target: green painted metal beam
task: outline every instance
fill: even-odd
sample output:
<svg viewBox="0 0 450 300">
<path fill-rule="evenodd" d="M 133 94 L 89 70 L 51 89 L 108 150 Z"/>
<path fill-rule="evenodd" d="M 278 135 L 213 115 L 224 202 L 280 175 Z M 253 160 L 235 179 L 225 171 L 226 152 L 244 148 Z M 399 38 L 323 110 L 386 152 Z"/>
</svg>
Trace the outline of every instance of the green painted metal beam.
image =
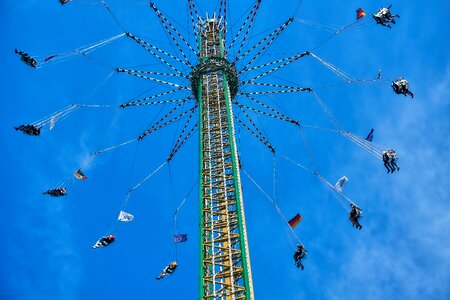
<svg viewBox="0 0 450 300">
<path fill-rule="evenodd" d="M 223 75 L 224 82 L 223 87 L 224 87 L 226 108 L 228 124 L 228 130 L 230 138 L 230 143 L 232 162 L 232 166 L 234 181 L 234 185 L 236 196 L 236 203 L 239 222 L 239 233 L 240 231 L 239 239 L 241 254 L 241 261 L 243 269 L 243 279 L 246 292 L 245 297 L 246 300 L 253 300 L 253 286 L 251 282 L 251 274 L 249 262 L 249 258 L 247 253 L 248 249 L 248 243 L 246 240 L 246 230 L 245 232 L 243 221 L 245 217 L 242 213 L 243 211 L 243 200 L 241 192 L 240 175 L 238 165 L 238 156 L 236 144 L 235 134 L 233 126 L 233 121 L 231 102 L 226 74 Z M 223 44 L 221 41 L 221 55 L 224 59 L 224 51 Z M 222 32 L 220 30 L 220 38 L 223 42 Z"/>
</svg>

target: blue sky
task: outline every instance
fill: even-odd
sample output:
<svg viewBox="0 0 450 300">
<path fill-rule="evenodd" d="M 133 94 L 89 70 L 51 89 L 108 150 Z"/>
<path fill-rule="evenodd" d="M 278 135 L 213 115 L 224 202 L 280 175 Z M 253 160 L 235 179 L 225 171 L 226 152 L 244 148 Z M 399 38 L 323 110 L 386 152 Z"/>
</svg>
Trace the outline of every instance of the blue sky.
<svg viewBox="0 0 450 300">
<path fill-rule="evenodd" d="M 89 179 L 70 188 L 68 198 L 48 198 L 39 194 L 67 176 L 92 152 L 136 137 L 145 130 L 159 111 L 158 107 L 129 108 L 117 112 L 114 108 L 79 110 L 39 138 L 24 136 L 13 130 L 13 126 L 37 120 L 72 103 L 106 104 L 115 105 L 126 102 L 152 87 L 147 96 L 162 90 L 159 86 L 122 74 L 114 74 L 92 95 L 91 91 L 112 72 L 108 67 L 80 57 L 35 70 L 24 65 L 14 53 L 14 47 L 43 55 L 71 50 L 121 33 L 120 29 L 98 1 L 79 0 L 62 7 L 57 1 L 5 0 L 0 2 L 2 41 L 1 48 L 3 99 L 0 122 L 4 168 L 2 173 L 3 201 L 0 299 L 149 299 L 196 299 L 198 289 L 198 202 L 195 190 L 178 215 L 178 231 L 189 234 L 189 241 L 178 246 L 179 269 L 173 277 L 158 281 L 153 279 L 175 255 L 171 240 L 173 232 L 173 212 L 196 180 L 198 143 L 196 134 L 171 162 L 173 184 L 166 167 L 132 194 L 126 209 L 135 215 L 135 221 L 120 226 L 116 242 L 110 248 L 91 250 L 91 244 L 111 230 L 127 190 L 161 164 L 170 152 L 177 124 L 170 126 L 140 142 L 98 156 L 85 172 Z M 292 259 L 293 249 L 287 228 L 271 205 L 246 177 L 242 177 L 256 299 L 448 299 L 450 295 L 450 261 L 449 142 L 447 135 L 449 128 L 450 64 L 448 50 L 450 7 L 447 1 L 414 2 L 401 0 L 393 3 L 392 11 L 402 16 L 391 29 L 375 26 L 371 19 L 365 20 L 368 25 L 341 34 L 315 50 L 316 54 L 357 78 L 373 78 L 381 68 L 385 79 L 407 78 L 415 95 L 413 100 L 394 94 L 386 81 L 373 84 L 345 84 L 311 57 L 305 58 L 278 73 L 266 82 L 284 83 L 280 78 L 302 85 L 313 87 L 345 129 L 362 137 L 375 127 L 375 143 L 398 150 L 400 172 L 387 176 L 381 162 L 338 134 L 305 128 L 305 135 L 311 147 L 319 172 L 332 183 L 345 174 L 350 180 L 344 192 L 364 210 L 363 231 L 357 231 L 351 227 L 344 209 L 319 180 L 281 158 L 277 158 L 277 194 L 280 207 L 288 218 L 300 212 L 304 218 L 296 230 L 309 252 L 303 273 L 294 267 Z M 109 0 L 111 8 L 126 29 L 171 52 L 175 52 L 156 17 L 145 1 Z M 353 22 L 356 8 L 363 7 L 369 14 L 390 1 L 317 1 L 303 0 L 295 18 L 339 27 Z M 329 33 L 295 20 L 260 62 L 315 48 Z M 243 130 L 238 131 L 241 156 L 245 168 L 267 192 L 272 193 L 272 153 Z M 281 109 L 304 123 L 331 128 L 332 124 L 310 93 L 257 98 Z M 308 166 L 309 162 L 298 129 L 280 121 L 259 117 L 258 122 L 278 152 Z M 93 57 L 114 67 L 144 66 L 149 70 L 163 70 L 147 53 L 127 39 L 121 39 L 93 53 Z M 273 28 L 292 16 L 298 1 L 263 1 L 252 35 L 252 41 L 257 41 L 268 28 Z M 183 31 L 189 29 L 186 1 L 154 1 Z M 253 2 L 249 1 L 230 1 L 230 23 L 234 25 Z M 203 12 L 213 12 L 217 1 L 197 1 Z"/>
</svg>

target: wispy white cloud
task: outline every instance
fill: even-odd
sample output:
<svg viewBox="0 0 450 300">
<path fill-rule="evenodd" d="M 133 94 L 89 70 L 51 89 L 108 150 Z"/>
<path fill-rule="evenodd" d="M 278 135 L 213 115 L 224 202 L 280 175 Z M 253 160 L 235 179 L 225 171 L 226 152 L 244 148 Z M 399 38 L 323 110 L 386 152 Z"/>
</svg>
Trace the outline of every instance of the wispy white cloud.
<svg viewBox="0 0 450 300">
<path fill-rule="evenodd" d="M 448 113 L 448 97 L 450 89 L 450 67 L 447 71 L 433 86 L 423 98 L 416 98 L 397 117 L 386 120 L 376 126 L 379 130 L 392 133 L 387 139 L 396 140 L 398 153 L 405 153 L 399 160 L 402 169 L 399 173 L 389 176 L 397 176 L 389 181 L 381 180 L 386 184 L 381 193 L 377 205 L 385 210 L 385 218 L 378 228 L 371 230 L 370 237 L 356 240 L 351 244 L 347 244 L 348 250 L 346 262 L 339 265 L 342 277 L 334 279 L 327 289 L 328 299 L 340 299 L 347 290 L 350 296 L 346 299 L 360 298 L 363 294 L 365 299 L 446 299 L 450 294 L 450 231 L 450 198 L 448 186 L 450 182 L 449 173 L 450 163 L 447 159 L 449 144 L 445 131 L 450 128 Z M 414 88 L 425 91 L 429 85 L 425 83 Z"/>
</svg>

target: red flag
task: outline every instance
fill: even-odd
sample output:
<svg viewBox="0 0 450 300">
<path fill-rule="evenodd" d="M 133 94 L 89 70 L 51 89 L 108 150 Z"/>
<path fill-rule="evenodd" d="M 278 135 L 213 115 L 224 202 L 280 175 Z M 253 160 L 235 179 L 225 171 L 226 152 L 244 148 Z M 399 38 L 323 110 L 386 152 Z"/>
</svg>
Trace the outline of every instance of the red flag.
<svg viewBox="0 0 450 300">
<path fill-rule="evenodd" d="M 81 170 L 77 170 L 77 171 L 74 175 L 77 179 L 82 180 L 86 180 L 87 178 L 88 177 L 84 175 Z"/>
<path fill-rule="evenodd" d="M 299 214 L 298 214 L 288 222 L 291 228 L 294 229 L 302 219 L 302 216 Z"/>
<path fill-rule="evenodd" d="M 357 12 L 356 10 L 356 19 L 358 20 L 366 16 L 366 15 L 365 11 L 361 8 L 358 8 Z"/>
</svg>

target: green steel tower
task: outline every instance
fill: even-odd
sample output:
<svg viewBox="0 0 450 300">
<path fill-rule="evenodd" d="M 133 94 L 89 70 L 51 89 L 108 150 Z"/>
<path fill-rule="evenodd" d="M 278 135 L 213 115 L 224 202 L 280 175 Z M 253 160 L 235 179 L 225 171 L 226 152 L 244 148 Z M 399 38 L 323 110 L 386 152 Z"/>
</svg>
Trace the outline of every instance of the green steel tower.
<svg viewBox="0 0 450 300">
<path fill-rule="evenodd" d="M 200 175 L 199 181 L 200 219 L 200 299 L 254 299 L 251 271 L 240 176 L 238 165 L 239 161 L 236 144 L 232 107 L 232 99 L 237 95 L 237 73 L 233 65 L 227 61 L 224 49 L 224 24 L 222 19 L 212 18 L 207 18 L 198 24 L 199 58 L 199 63 L 193 70 L 191 74 L 192 89 L 199 103 Z"/>
</svg>

